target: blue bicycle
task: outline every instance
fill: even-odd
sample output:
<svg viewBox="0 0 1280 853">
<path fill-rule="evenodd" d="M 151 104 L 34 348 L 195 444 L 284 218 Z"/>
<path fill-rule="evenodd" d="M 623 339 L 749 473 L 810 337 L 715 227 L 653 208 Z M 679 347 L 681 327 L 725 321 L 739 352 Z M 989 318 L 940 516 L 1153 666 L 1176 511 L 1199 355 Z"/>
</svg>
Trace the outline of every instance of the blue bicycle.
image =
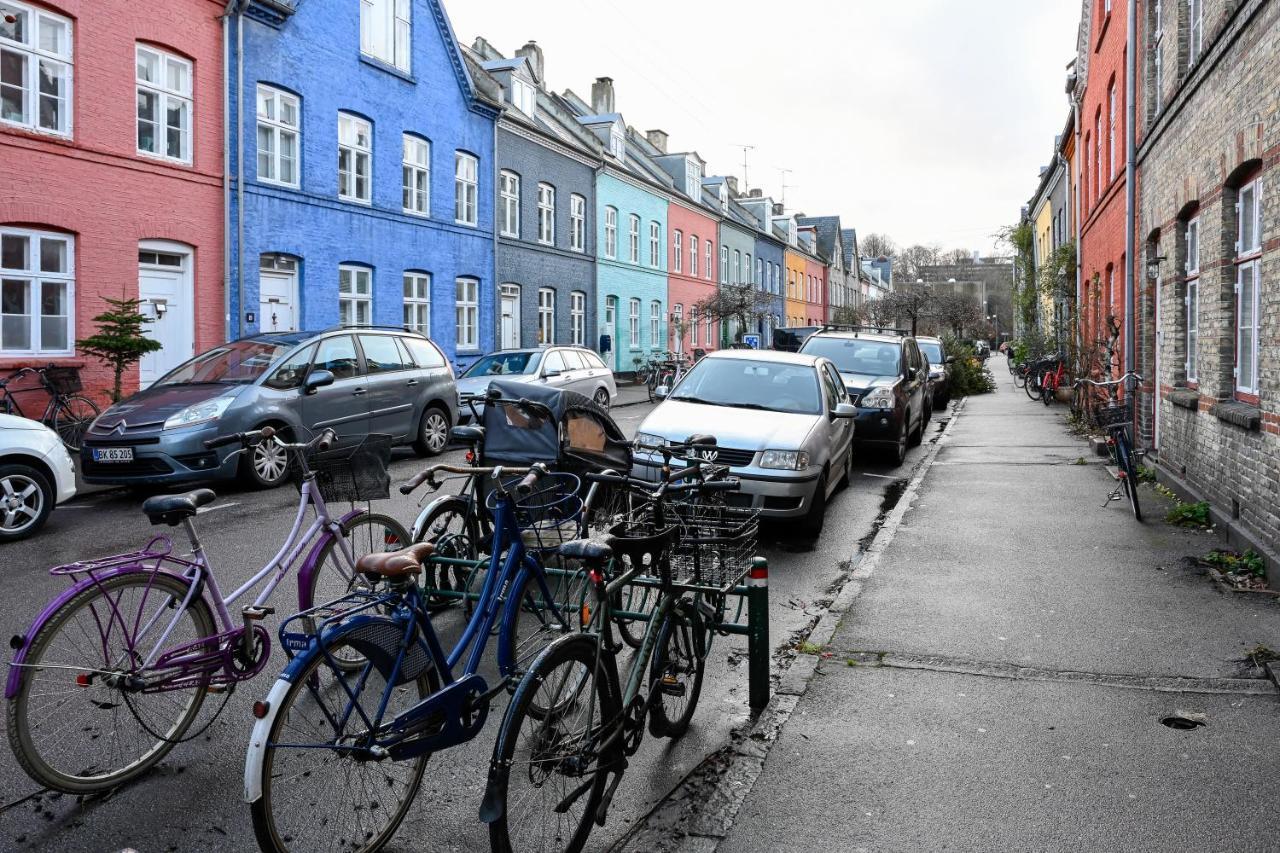
<svg viewBox="0 0 1280 853">
<path fill-rule="evenodd" d="M 263 851 L 376 851 L 392 837 L 414 799 L 430 753 L 470 741 L 483 729 L 491 701 L 522 677 L 523 669 L 554 639 L 579 629 L 586 579 L 576 597 L 570 584 L 550 581 L 543 567 L 538 532 L 576 525 L 582 509 L 578 478 L 536 465 L 529 468 L 457 468 L 441 465 L 428 469 L 400 488 L 406 494 L 424 482 L 436 484 L 436 473 L 486 474 L 495 483 L 487 499 L 494 525 L 490 562 L 474 611 L 455 647 L 446 655 L 431 622 L 429 594 L 416 581 L 425 561 L 430 566 L 435 543 L 417 543 L 400 551 L 371 554 L 357 562 L 357 571 L 386 582 L 292 616 L 279 627 L 281 645 L 297 654 L 263 700 L 254 704 L 255 723 L 245 765 L 245 800 L 250 804 L 257 841 Z M 487 642 L 497 628 L 499 683 L 490 685 L 479 672 Z M 348 661 L 365 662 L 353 670 Z"/>
</svg>

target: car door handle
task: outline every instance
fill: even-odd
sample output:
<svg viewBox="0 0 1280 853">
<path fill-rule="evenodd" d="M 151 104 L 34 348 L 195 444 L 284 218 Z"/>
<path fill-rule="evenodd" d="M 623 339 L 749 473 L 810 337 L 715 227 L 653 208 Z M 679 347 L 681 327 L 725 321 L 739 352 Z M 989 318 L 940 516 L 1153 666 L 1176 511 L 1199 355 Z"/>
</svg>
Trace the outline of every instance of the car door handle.
<svg viewBox="0 0 1280 853">
<path fill-rule="evenodd" d="M 353 396 L 361 396 L 366 394 L 366 389 L 362 387 L 356 389 L 352 391 Z"/>
<path fill-rule="evenodd" d="M 406 383 L 408 387 L 413 387 L 419 385 L 419 380 L 415 379 L 411 379 Z"/>
</svg>

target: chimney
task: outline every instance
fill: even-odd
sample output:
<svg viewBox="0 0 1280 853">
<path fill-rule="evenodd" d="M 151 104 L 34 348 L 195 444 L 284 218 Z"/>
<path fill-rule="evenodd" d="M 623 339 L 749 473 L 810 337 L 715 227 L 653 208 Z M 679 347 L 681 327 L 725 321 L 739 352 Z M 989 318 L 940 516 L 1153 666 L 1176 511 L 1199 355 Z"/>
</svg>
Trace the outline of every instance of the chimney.
<svg viewBox="0 0 1280 853">
<path fill-rule="evenodd" d="M 739 194 L 738 182 L 736 176 L 726 176 L 725 180 L 727 184 L 732 198 L 736 198 Z"/>
<path fill-rule="evenodd" d="M 784 207 L 782 203 L 774 203 L 773 208 L 773 216 L 784 216 Z"/>
<path fill-rule="evenodd" d="M 530 40 L 522 47 L 516 51 L 516 56 L 524 57 L 531 67 L 539 85 L 545 88 L 544 67 L 544 58 L 543 51 L 534 40 Z"/>
<path fill-rule="evenodd" d="M 662 154 L 667 154 L 668 135 L 664 130 L 658 129 L 653 129 L 646 131 L 645 136 L 649 143 Z"/>
<path fill-rule="evenodd" d="M 754 188 L 749 191 L 748 196 L 751 198 L 762 198 L 763 194 L 762 189 Z"/>
<path fill-rule="evenodd" d="M 595 114 L 601 115 L 615 112 L 615 106 L 613 82 L 611 77 L 598 77 L 592 85 L 592 109 Z"/>
</svg>

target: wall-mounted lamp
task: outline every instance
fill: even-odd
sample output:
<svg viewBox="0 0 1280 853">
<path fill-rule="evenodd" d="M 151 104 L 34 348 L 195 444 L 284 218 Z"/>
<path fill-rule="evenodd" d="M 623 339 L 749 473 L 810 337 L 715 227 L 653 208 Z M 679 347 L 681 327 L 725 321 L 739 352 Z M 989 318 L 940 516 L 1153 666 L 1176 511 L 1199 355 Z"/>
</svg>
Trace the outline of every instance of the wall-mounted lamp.
<svg viewBox="0 0 1280 853">
<path fill-rule="evenodd" d="M 1157 256 L 1149 258 L 1146 264 L 1146 270 L 1148 279 L 1154 281 L 1158 279 L 1160 274 L 1160 269 L 1162 262 L 1166 260 L 1166 256 Z"/>
</svg>

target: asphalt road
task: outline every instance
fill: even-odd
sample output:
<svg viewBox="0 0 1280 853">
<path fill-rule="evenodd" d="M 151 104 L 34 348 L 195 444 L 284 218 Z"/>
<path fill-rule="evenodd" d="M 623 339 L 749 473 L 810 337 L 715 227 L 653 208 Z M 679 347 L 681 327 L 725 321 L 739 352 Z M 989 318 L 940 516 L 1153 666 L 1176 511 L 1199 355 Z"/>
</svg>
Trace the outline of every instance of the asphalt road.
<svg viewBox="0 0 1280 853">
<path fill-rule="evenodd" d="M 103 797 L 88 799 L 39 792 L 6 749 L 0 752 L 0 848 L 75 851 L 246 850 L 254 847 L 248 809 L 242 802 L 243 751 L 251 724 L 250 704 L 264 694 L 279 666 L 274 659 L 259 678 L 240 687 L 204 735 L 176 748 L 148 777 Z M 783 528 L 765 527 L 761 550 L 770 562 L 770 625 L 775 678 L 792 634 L 806 629 L 829 600 L 853 558 L 923 453 L 916 447 L 904 465 L 895 469 L 871 458 L 859 460 L 853 484 L 830 500 L 824 535 L 812 545 L 788 539 Z M 58 509 L 41 535 L 0 551 L 0 600 L 5 604 L 0 626 L 4 636 L 21 633 L 44 604 L 61 590 L 65 581 L 47 575 L 49 565 L 140 548 L 154 531 L 139 511 L 141 496 L 121 491 L 96 493 Z M 689 732 L 677 742 L 645 740 L 621 785 L 606 826 L 595 830 L 587 849 L 600 850 L 619 838 L 704 758 L 728 743 L 732 730 L 748 721 L 746 638 L 717 637 L 708 661 L 701 701 Z M 469 745 L 432 757 L 417 803 L 388 850 L 488 850 L 487 830 L 476 818 L 496 726 L 506 705 L 501 697 L 491 710 L 488 730 Z M 261 493 L 225 484 L 218 487 L 219 501 L 203 510 L 196 522 L 224 592 L 239 585 L 272 556 L 291 525 L 297 492 L 288 487 Z M 417 512 L 416 500 L 396 495 L 372 507 L 411 524 Z M 631 435 L 652 407 L 647 404 L 614 410 L 617 421 Z M 404 449 L 392 461 L 393 482 L 406 479 L 424 464 Z M 460 618 L 452 613 L 437 621 L 437 629 L 446 645 L 459 635 Z M 284 612 L 295 599 L 288 580 L 272 601 Z M 928 433 L 934 435 L 945 413 L 937 413 Z M 218 704 L 210 700 L 201 713 L 206 720 Z M 437 461 L 461 461 L 461 453 L 451 453 Z"/>
</svg>

